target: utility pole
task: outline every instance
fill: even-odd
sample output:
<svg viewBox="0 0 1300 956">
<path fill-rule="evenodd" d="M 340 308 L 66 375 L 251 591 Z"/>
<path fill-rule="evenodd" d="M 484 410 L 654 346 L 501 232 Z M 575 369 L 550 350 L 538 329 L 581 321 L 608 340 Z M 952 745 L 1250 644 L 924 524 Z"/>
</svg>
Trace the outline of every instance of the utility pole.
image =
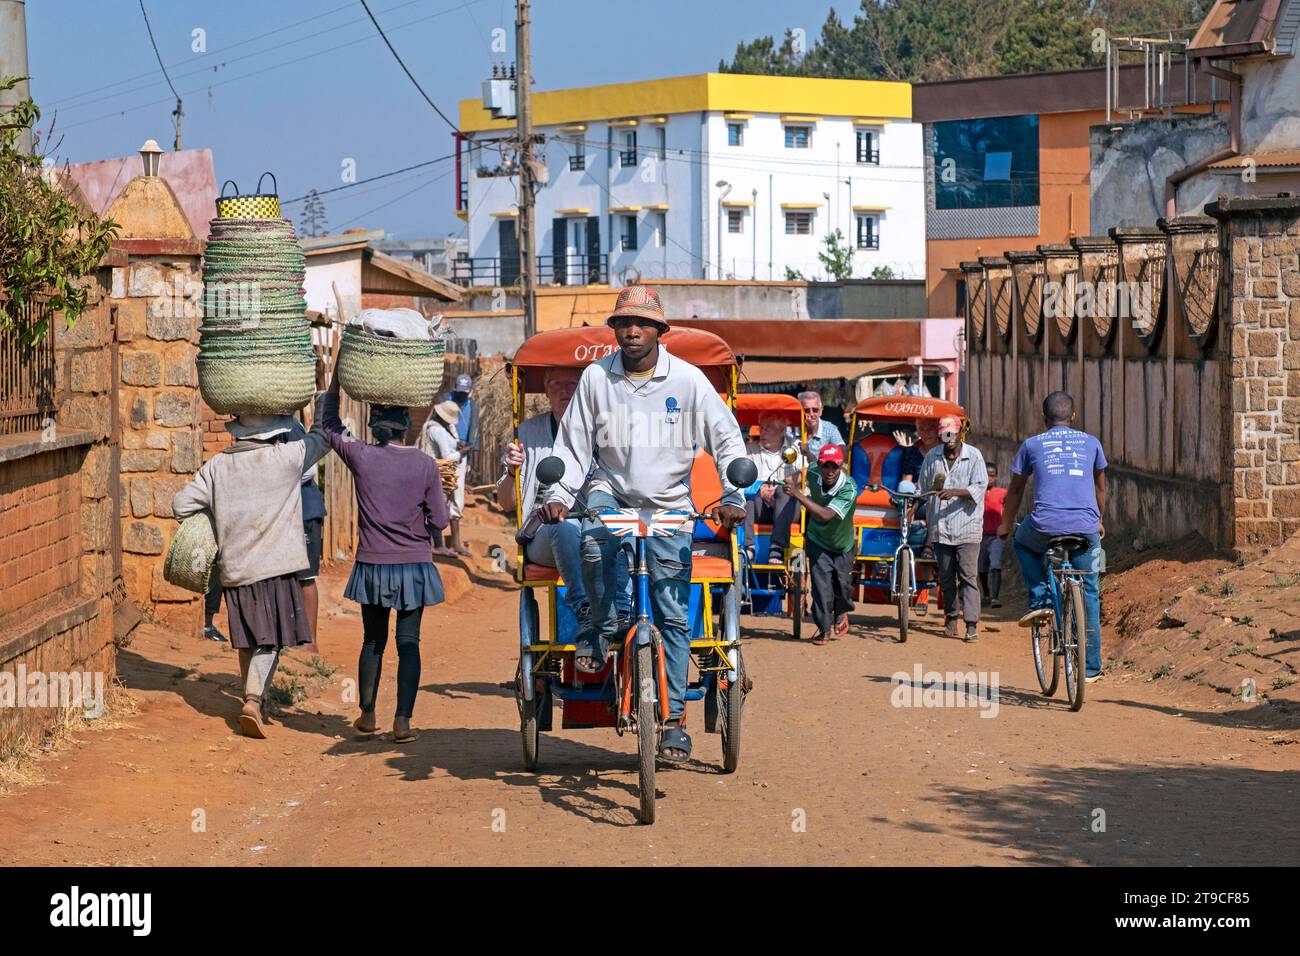
<svg viewBox="0 0 1300 956">
<path fill-rule="evenodd" d="M 174 151 L 180 152 L 181 148 L 182 136 L 181 136 L 183 116 L 182 101 L 178 95 L 176 102 L 176 107 L 173 113 L 175 124 L 175 128 Z"/>
<path fill-rule="evenodd" d="M 28 73 L 27 37 L 25 19 L 25 5 L 23 0 L 0 0 L 0 75 L 26 77 Z M 13 90 L 0 94 L 0 108 L 15 105 L 28 97 L 28 82 L 24 79 Z M 20 135 L 18 146 L 20 153 L 31 154 L 33 147 L 32 132 L 27 130 Z"/>
<path fill-rule="evenodd" d="M 530 33 L 531 19 L 530 0 L 516 0 L 516 71 L 517 127 L 519 158 L 520 213 L 519 217 L 520 287 L 524 316 L 524 338 L 529 338 L 536 333 L 535 291 L 536 283 L 536 232 L 535 209 L 536 171 L 534 163 L 531 100 L 531 66 Z"/>
</svg>

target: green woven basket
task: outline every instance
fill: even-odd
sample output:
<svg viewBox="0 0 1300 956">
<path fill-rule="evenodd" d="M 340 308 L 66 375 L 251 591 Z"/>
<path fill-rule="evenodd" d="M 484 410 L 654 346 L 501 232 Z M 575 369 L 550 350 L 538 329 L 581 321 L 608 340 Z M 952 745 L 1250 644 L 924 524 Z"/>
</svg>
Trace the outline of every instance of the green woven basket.
<svg viewBox="0 0 1300 956">
<path fill-rule="evenodd" d="M 218 547 L 212 515 L 206 509 L 182 521 L 172 540 L 164 559 L 163 572 L 165 580 L 174 585 L 198 593 L 206 593 L 210 576 L 218 553 Z"/>
<path fill-rule="evenodd" d="M 339 349 L 337 373 L 341 387 L 354 399 L 378 404 L 426 407 L 432 405 L 442 381 L 445 343 L 442 339 L 426 340 L 405 340 L 373 335 L 348 327 L 343 331 Z"/>
<path fill-rule="evenodd" d="M 316 362 L 314 356 L 276 354 L 256 355 L 214 356 L 201 352 L 197 360 L 200 391 L 204 400 L 212 410 L 220 414 L 282 414 L 291 413 L 309 403 L 314 395 L 316 379 Z"/>
</svg>

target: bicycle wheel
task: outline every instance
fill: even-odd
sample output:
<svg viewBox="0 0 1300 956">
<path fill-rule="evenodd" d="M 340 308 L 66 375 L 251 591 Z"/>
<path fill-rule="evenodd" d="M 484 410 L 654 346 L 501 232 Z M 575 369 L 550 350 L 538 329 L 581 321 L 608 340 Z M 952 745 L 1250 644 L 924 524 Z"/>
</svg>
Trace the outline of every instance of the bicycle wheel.
<svg viewBox="0 0 1300 956">
<path fill-rule="evenodd" d="M 729 683 L 725 691 L 719 692 L 719 723 L 722 739 L 724 772 L 733 773 L 738 767 L 740 759 L 741 741 L 741 723 L 745 691 L 746 676 L 741 651 L 736 648 L 736 667 L 737 679 Z"/>
<path fill-rule="evenodd" d="M 549 691 L 536 691 L 532 701 L 522 700 L 521 731 L 525 770 L 535 771 L 539 764 L 539 754 L 541 731 L 544 720 L 552 705 Z"/>
<path fill-rule="evenodd" d="M 910 607 L 912 596 L 912 583 L 914 575 L 913 555 L 910 550 L 905 549 L 896 556 L 895 579 L 898 590 L 897 602 L 899 622 L 899 632 L 898 643 L 906 643 L 908 636 Z"/>
<path fill-rule="evenodd" d="M 655 789 L 656 757 L 658 741 L 656 703 L 656 677 L 654 665 L 652 646 L 648 644 L 636 648 L 636 660 L 637 732 L 639 761 L 640 823 L 654 824 L 656 793 Z"/>
<path fill-rule="evenodd" d="M 1059 678 L 1059 659 L 1052 649 L 1052 629 L 1035 621 L 1031 633 L 1031 644 L 1036 674 L 1043 694 L 1047 696 L 1053 695 L 1057 687 Z M 1050 660 L 1050 679 L 1046 674 Z"/>
<path fill-rule="evenodd" d="M 1086 671 L 1086 625 L 1082 589 L 1077 580 L 1072 578 L 1066 581 L 1062 596 L 1062 624 L 1066 682 L 1066 690 L 1072 712 L 1077 711 L 1083 706 Z"/>
</svg>

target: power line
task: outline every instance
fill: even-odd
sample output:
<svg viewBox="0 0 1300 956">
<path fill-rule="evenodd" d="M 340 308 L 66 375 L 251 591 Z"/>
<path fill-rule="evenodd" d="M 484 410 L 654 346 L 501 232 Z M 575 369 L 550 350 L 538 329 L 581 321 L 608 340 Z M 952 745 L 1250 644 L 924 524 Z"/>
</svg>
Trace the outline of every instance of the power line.
<svg viewBox="0 0 1300 956">
<path fill-rule="evenodd" d="M 160 68 L 176 101 L 175 108 L 173 112 L 175 132 L 174 150 L 179 151 L 181 147 L 181 128 L 183 113 L 181 96 L 177 92 L 172 82 L 158 50 L 146 9 L 144 5 L 144 0 L 139 0 L 139 4 L 146 26 L 149 38 Z"/>
<path fill-rule="evenodd" d="M 339 224 L 336 228 L 340 229 L 358 221 L 364 219 L 377 212 L 388 207 L 417 192 L 445 179 L 451 172 L 447 171 L 431 179 L 426 180 L 410 190 L 401 194 L 386 202 Z"/>
<path fill-rule="evenodd" d="M 431 108 L 456 132 L 460 132 L 459 127 L 445 115 L 422 88 L 419 83 L 405 64 L 395 49 L 370 9 L 366 0 L 360 0 L 361 4 L 384 42 L 407 76 Z"/>
<path fill-rule="evenodd" d="M 224 54 L 231 50 L 292 29 L 307 23 L 316 23 L 341 11 L 354 9 L 354 4 L 350 1 L 346 4 L 320 13 L 229 44 L 216 50 L 206 52 L 169 64 L 173 68 L 191 65 L 197 60 Z M 109 83 L 98 84 L 94 87 L 50 101 L 47 105 L 53 107 L 62 105 L 64 109 L 76 108 L 66 103 L 70 100 L 76 100 L 88 95 L 97 94 L 134 81 L 152 76 L 151 70 Z M 277 52 L 280 47 L 275 47 L 221 62 L 216 65 L 207 63 L 189 71 L 179 73 L 178 78 L 219 68 L 247 57 Z M 360 17 L 301 38 L 284 41 L 288 43 L 295 43 L 354 24 L 366 22 Z M 422 1 L 418 0 L 407 0 L 381 12 L 389 13 Z M 96 102 L 119 94 L 110 94 L 109 97 L 101 97 L 88 102 Z M 147 85 L 122 92 L 131 92 L 137 89 L 145 89 Z M 81 102 L 77 107 L 87 105 Z M 482 0 L 470 0 L 478 3 Z"/>
<path fill-rule="evenodd" d="M 139 0 L 139 4 L 146 26 L 151 44 L 160 67 L 173 95 L 179 100 L 180 98 L 167 72 L 167 70 L 161 59 L 155 40 L 144 4 L 144 0 Z"/>
<path fill-rule="evenodd" d="M 387 178 L 454 158 L 456 153 L 446 155 L 361 180 L 325 190 L 317 190 L 317 195 L 322 196 Z M 281 201 L 281 205 L 287 205 L 303 201 L 311 194 L 308 193 L 295 198 Z"/>
<path fill-rule="evenodd" d="M 199 93 L 224 85 L 253 77 L 304 61 L 313 59 L 327 53 L 372 40 L 374 36 L 368 35 L 318 50 L 312 51 L 302 56 L 280 62 L 248 73 L 184 91 L 183 95 Z M 64 130 L 117 117 L 168 102 L 166 99 L 151 101 L 82 120 L 62 126 Z M 393 30 L 401 29 L 422 22 L 452 13 L 468 4 L 462 3 L 435 13 L 412 20 L 393 28 Z M 468 0 L 468 2 L 481 2 L 481 0 Z"/>
</svg>

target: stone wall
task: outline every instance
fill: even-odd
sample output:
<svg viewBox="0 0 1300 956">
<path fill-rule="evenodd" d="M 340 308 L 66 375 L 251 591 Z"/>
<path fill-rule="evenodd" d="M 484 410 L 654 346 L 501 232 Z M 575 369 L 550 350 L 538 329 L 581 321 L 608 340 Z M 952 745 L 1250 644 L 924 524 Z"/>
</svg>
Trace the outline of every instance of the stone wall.
<svg viewBox="0 0 1300 956">
<path fill-rule="evenodd" d="M 168 246 L 155 243 L 148 254 L 132 253 L 128 266 L 114 271 L 113 296 L 117 311 L 120 348 L 121 492 L 119 517 L 122 525 L 123 571 L 128 597 L 142 610 L 187 632 L 196 632 L 201 623 L 201 597 L 167 583 L 162 576 L 162 559 L 177 525 L 170 506 L 174 494 L 191 479 L 203 460 L 204 442 L 195 358 L 201 317 L 199 243 L 174 242 Z"/>
<path fill-rule="evenodd" d="M 1224 397 L 1230 428 L 1224 453 L 1233 470 L 1233 523 L 1235 547 L 1246 552 L 1277 545 L 1300 530 L 1300 199 L 1292 197 L 1238 198 L 1210 204 L 1206 211 L 1220 220 L 1229 254 L 1223 280 L 1228 305 L 1223 314 L 1230 330 L 1231 392 Z"/>
</svg>

